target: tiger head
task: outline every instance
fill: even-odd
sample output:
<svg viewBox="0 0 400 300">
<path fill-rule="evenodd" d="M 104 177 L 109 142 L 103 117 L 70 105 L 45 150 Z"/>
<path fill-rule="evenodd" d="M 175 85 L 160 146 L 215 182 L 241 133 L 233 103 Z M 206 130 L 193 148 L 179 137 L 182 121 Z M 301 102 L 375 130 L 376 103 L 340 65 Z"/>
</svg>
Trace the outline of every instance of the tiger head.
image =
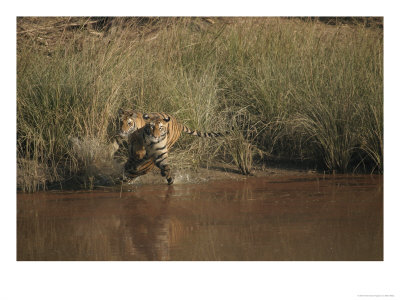
<svg viewBox="0 0 400 300">
<path fill-rule="evenodd" d="M 120 109 L 118 112 L 119 116 L 120 126 L 120 131 L 119 135 L 124 138 L 128 136 L 132 133 L 134 132 L 145 125 L 145 122 L 142 114 L 133 110 L 124 110 Z"/>
<path fill-rule="evenodd" d="M 170 121 L 170 117 L 168 116 L 163 118 L 159 116 L 153 116 L 151 117 L 147 114 L 143 114 L 143 118 L 146 122 L 146 125 L 144 127 L 145 139 L 154 144 L 164 140 L 167 135 L 168 131 L 168 122 Z"/>
</svg>

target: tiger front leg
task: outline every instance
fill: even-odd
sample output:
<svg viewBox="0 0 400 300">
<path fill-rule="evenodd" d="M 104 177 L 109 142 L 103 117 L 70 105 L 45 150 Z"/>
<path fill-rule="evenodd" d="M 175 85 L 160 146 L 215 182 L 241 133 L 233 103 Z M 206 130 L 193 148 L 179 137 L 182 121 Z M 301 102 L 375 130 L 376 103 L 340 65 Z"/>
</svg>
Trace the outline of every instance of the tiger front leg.
<svg viewBox="0 0 400 300">
<path fill-rule="evenodd" d="M 139 143 L 135 145 L 133 145 L 131 146 L 130 153 L 130 157 L 137 161 L 141 161 L 145 158 L 147 153 L 145 148 L 143 144 Z"/>
<path fill-rule="evenodd" d="M 169 185 L 173 184 L 174 180 L 172 176 L 171 175 L 171 171 L 169 166 L 167 165 L 162 169 L 161 170 L 161 174 L 164 178 L 165 176 Z"/>
<path fill-rule="evenodd" d="M 146 156 L 146 151 L 143 145 L 139 143 L 137 144 L 139 145 L 134 145 L 130 147 L 130 156 L 127 162 L 125 163 L 124 168 L 124 173 L 123 177 L 135 178 L 136 177 L 144 174 L 145 172 L 142 170 L 148 168 L 148 160 L 147 162 L 145 158 Z M 143 168 L 143 165 L 145 165 L 145 168 Z"/>
<path fill-rule="evenodd" d="M 135 159 L 139 161 L 143 160 L 146 156 L 146 151 L 144 147 L 140 147 L 142 148 L 135 149 L 135 151 L 133 155 Z"/>
<path fill-rule="evenodd" d="M 161 175 L 166 178 L 169 185 L 173 184 L 174 180 L 172 176 L 171 175 L 171 171 L 170 167 L 168 163 L 168 155 L 167 153 L 163 153 L 156 159 L 155 163 L 158 168 L 160 168 L 161 171 Z"/>
</svg>

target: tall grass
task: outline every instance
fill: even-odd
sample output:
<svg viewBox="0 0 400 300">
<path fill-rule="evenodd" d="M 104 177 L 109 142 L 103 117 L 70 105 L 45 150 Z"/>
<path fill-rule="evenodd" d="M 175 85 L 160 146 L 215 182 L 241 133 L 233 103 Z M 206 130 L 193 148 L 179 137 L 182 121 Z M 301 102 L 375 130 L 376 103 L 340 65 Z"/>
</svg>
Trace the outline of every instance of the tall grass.
<svg viewBox="0 0 400 300">
<path fill-rule="evenodd" d="M 102 173 L 104 164 L 112 161 L 113 138 L 117 131 L 117 110 L 121 107 L 135 108 L 141 111 L 163 111 L 174 114 L 182 123 L 194 128 L 207 131 L 225 131 L 235 124 L 233 137 L 222 140 L 206 140 L 183 137 L 176 146 L 175 165 L 199 166 L 207 162 L 221 160 L 243 165 L 240 157 L 251 165 L 253 154 L 257 152 L 276 157 L 310 161 L 320 168 L 332 171 L 383 171 L 383 29 L 360 26 L 330 26 L 318 22 L 275 18 L 238 18 L 217 20 L 213 25 L 199 18 L 181 19 L 158 19 L 146 26 L 134 19 L 121 24 L 115 21 L 108 31 L 91 32 L 84 27 L 55 34 L 55 43 L 43 43 L 44 35 L 31 36 L 26 40 L 19 36 L 17 54 L 17 146 L 19 187 L 24 190 L 36 190 L 51 182 L 64 182 L 69 179 L 88 186 Z M 240 138 L 247 143 L 238 154 L 228 151 Z M 112 178 L 118 171 L 103 174 Z"/>
</svg>

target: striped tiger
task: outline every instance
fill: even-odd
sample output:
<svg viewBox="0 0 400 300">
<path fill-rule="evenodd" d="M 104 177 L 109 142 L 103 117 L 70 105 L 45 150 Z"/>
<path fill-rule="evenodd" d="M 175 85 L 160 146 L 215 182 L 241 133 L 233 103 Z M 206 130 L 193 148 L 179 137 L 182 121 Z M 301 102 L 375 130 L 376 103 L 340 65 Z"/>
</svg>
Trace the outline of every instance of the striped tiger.
<svg viewBox="0 0 400 300">
<path fill-rule="evenodd" d="M 167 148 L 170 149 L 175 143 L 179 138 L 182 132 L 192 135 L 200 137 L 204 137 L 211 138 L 223 136 L 227 133 L 206 132 L 202 132 L 197 130 L 192 130 L 186 126 L 178 122 L 175 117 L 169 114 L 163 113 L 155 113 L 143 114 L 139 112 L 132 110 L 121 110 L 120 108 L 119 113 L 121 126 L 120 136 L 126 138 L 132 133 L 141 128 L 145 125 L 147 120 L 151 118 L 158 117 L 164 119 L 169 119 L 167 126 L 168 136 Z"/>
<path fill-rule="evenodd" d="M 159 116 L 154 116 L 150 118 L 146 115 L 148 121 L 145 126 L 140 128 L 128 136 L 129 152 L 129 158 L 124 167 L 125 173 L 129 177 L 134 178 L 138 176 L 143 175 L 150 171 L 155 165 L 161 170 L 161 175 L 167 179 L 168 184 L 172 184 L 173 180 L 168 161 L 168 123 L 172 120 L 168 117 L 162 118 Z"/>
<path fill-rule="evenodd" d="M 177 122 L 174 117 L 163 113 L 155 113 L 153 114 L 143 114 L 142 117 L 145 122 L 144 126 L 129 134 L 128 135 L 129 157 L 124 167 L 125 173 L 128 177 L 133 178 L 143 175 L 149 172 L 155 165 L 161 170 L 161 175 L 167 179 L 168 184 L 172 184 L 174 180 L 171 175 L 171 172 L 168 161 L 168 152 L 172 146 L 178 139 L 182 131 L 194 135 L 201 137 L 216 137 L 224 135 L 219 133 L 204 133 L 191 130 L 185 126 Z M 129 133 L 129 130 L 124 129 Z"/>
</svg>

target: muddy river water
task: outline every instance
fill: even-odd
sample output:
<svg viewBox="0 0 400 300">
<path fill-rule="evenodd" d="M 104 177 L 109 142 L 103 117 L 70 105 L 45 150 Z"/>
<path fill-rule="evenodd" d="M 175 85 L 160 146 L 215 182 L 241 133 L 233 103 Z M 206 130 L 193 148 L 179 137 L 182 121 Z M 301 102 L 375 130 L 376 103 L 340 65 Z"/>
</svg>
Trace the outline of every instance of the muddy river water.
<svg viewBox="0 0 400 300">
<path fill-rule="evenodd" d="M 119 189 L 73 192 L 42 192 L 31 194 L 17 193 L 17 260 L 255 260 L 259 261 L 270 260 L 383 260 L 383 177 L 376 175 L 348 176 L 327 176 L 318 174 L 299 176 L 285 176 L 254 178 L 250 177 L 240 181 L 214 181 L 200 184 L 154 185 L 131 186 L 125 191 Z"/>
</svg>

